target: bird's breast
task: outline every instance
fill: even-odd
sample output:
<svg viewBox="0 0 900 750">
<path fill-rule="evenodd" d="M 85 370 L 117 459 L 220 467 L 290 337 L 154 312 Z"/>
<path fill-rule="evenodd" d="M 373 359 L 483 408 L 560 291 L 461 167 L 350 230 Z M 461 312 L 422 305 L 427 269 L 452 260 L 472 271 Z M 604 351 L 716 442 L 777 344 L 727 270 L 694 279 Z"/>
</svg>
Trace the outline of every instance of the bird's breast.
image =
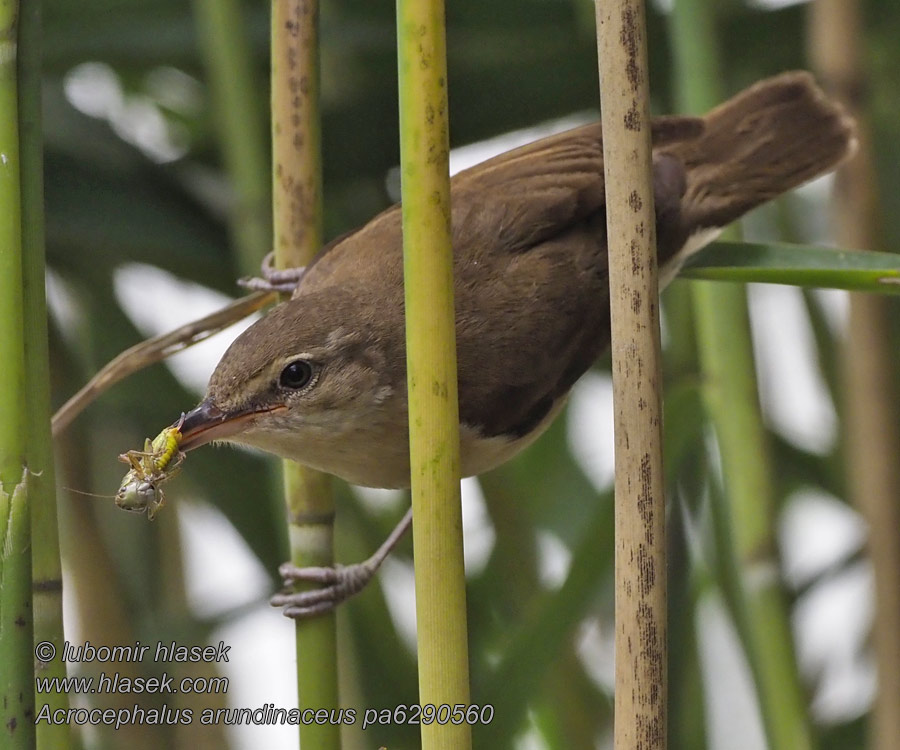
<svg viewBox="0 0 900 750">
<path fill-rule="evenodd" d="M 338 432 L 328 429 L 317 431 L 307 426 L 301 438 L 296 432 L 269 430 L 250 430 L 230 440 L 270 452 L 339 477 L 353 484 L 370 487 L 401 489 L 410 487 L 409 439 L 406 421 L 389 423 L 362 420 L 351 428 Z M 513 457 L 539 437 L 562 409 L 566 398 L 560 398 L 535 428 L 524 436 L 502 435 L 485 437 L 477 427 L 460 424 L 460 454 L 461 476 L 466 477 L 480 474 L 493 469 Z"/>
<path fill-rule="evenodd" d="M 463 477 L 478 475 L 497 467 L 513 457 L 530 445 L 546 430 L 563 408 L 566 400 L 564 396 L 556 401 L 543 419 L 529 432 L 522 436 L 514 435 L 483 436 L 479 430 L 463 424 L 460 428 L 460 442 L 461 472 Z"/>
</svg>

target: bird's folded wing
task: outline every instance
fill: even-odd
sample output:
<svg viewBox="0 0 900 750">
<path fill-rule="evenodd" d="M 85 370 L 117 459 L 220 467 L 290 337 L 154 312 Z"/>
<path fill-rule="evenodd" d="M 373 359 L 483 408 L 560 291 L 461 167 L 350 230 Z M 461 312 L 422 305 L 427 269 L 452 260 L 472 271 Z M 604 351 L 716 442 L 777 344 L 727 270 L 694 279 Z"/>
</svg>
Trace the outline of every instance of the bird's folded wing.
<svg viewBox="0 0 900 750">
<path fill-rule="evenodd" d="M 454 246 L 502 246 L 507 252 L 520 252 L 553 237 L 602 210 L 605 202 L 601 126 L 598 121 L 501 154 L 456 175 L 451 182 Z M 684 116 L 653 119 L 652 132 L 654 147 L 659 148 L 675 142 L 696 138 L 703 132 L 703 120 Z"/>
</svg>

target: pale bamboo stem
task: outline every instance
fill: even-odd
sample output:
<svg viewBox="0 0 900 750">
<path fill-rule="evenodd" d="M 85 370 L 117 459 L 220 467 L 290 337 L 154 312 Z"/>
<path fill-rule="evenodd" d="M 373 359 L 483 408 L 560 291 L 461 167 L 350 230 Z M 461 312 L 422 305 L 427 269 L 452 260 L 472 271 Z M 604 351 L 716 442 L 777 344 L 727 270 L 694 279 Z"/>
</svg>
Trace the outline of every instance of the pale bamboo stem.
<svg viewBox="0 0 900 750">
<path fill-rule="evenodd" d="M 608 238 L 615 434 L 616 627 L 615 750 L 657 750 L 666 746 L 667 647 L 664 483 L 661 442 L 661 382 L 655 223 L 652 177 L 645 12 L 642 0 L 597 0 L 596 9 L 601 95 Z"/>
<path fill-rule="evenodd" d="M 322 245 L 322 180 L 319 109 L 318 0 L 272 0 L 272 108 L 274 239 L 277 268 L 305 266 Z M 299 567 L 333 565 L 333 544 L 334 501 L 328 476 L 286 460 L 283 468 L 292 562 Z M 300 708 L 327 709 L 338 708 L 336 625 L 334 611 L 296 624 L 298 693 Z M 340 746 L 339 725 L 301 724 L 299 728 L 301 747 L 319 750 L 337 750 Z"/>
</svg>

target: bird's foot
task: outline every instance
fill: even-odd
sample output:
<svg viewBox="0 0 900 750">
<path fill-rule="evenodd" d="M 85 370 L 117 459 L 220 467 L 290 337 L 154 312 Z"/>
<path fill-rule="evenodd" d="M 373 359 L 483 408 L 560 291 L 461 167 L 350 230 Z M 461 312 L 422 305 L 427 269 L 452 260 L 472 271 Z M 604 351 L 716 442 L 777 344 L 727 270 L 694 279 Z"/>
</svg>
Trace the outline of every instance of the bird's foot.
<svg viewBox="0 0 900 750">
<path fill-rule="evenodd" d="M 293 293 L 305 273 L 305 267 L 278 269 L 274 268 L 274 252 L 269 252 L 263 260 L 261 267 L 261 277 L 251 277 L 239 279 L 238 284 L 245 288 L 256 291 L 270 291 L 288 293 Z"/>
<path fill-rule="evenodd" d="M 294 619 L 305 619 L 329 612 L 342 602 L 362 590 L 371 580 L 377 571 L 378 565 L 372 565 L 367 561 L 349 566 L 337 565 L 330 567 L 309 567 L 301 568 L 289 563 L 282 564 L 279 568 L 279 575 L 283 578 L 285 589 L 269 599 L 272 606 L 281 607 L 285 616 Z M 303 591 L 293 591 L 293 586 L 299 582 L 320 584 L 320 588 Z"/>
<path fill-rule="evenodd" d="M 411 526 L 412 520 L 411 508 L 375 553 L 365 561 L 348 566 L 338 565 L 331 567 L 298 567 L 291 563 L 284 563 L 279 568 L 279 573 L 286 588 L 269 599 L 272 606 L 281 607 L 284 615 L 293 619 L 305 619 L 329 612 L 339 604 L 362 590 L 374 577 L 384 560 Z M 310 583 L 319 584 L 320 588 L 297 592 L 292 589 L 296 583 Z"/>
</svg>

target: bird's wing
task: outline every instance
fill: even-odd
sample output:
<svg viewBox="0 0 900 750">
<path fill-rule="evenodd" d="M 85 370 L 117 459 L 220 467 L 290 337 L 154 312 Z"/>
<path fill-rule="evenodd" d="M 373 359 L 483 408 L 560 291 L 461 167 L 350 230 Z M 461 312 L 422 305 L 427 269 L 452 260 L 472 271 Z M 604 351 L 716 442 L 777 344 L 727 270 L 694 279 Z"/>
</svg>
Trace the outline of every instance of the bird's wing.
<svg viewBox="0 0 900 750">
<path fill-rule="evenodd" d="M 456 175 L 451 182 L 454 246 L 501 246 L 509 252 L 521 251 L 553 237 L 601 210 L 605 202 L 601 125 L 595 122 L 541 140 L 499 155 Z M 703 120 L 691 117 L 665 117 L 652 120 L 653 146 L 658 149 L 672 143 L 698 137 L 703 132 Z"/>
</svg>

